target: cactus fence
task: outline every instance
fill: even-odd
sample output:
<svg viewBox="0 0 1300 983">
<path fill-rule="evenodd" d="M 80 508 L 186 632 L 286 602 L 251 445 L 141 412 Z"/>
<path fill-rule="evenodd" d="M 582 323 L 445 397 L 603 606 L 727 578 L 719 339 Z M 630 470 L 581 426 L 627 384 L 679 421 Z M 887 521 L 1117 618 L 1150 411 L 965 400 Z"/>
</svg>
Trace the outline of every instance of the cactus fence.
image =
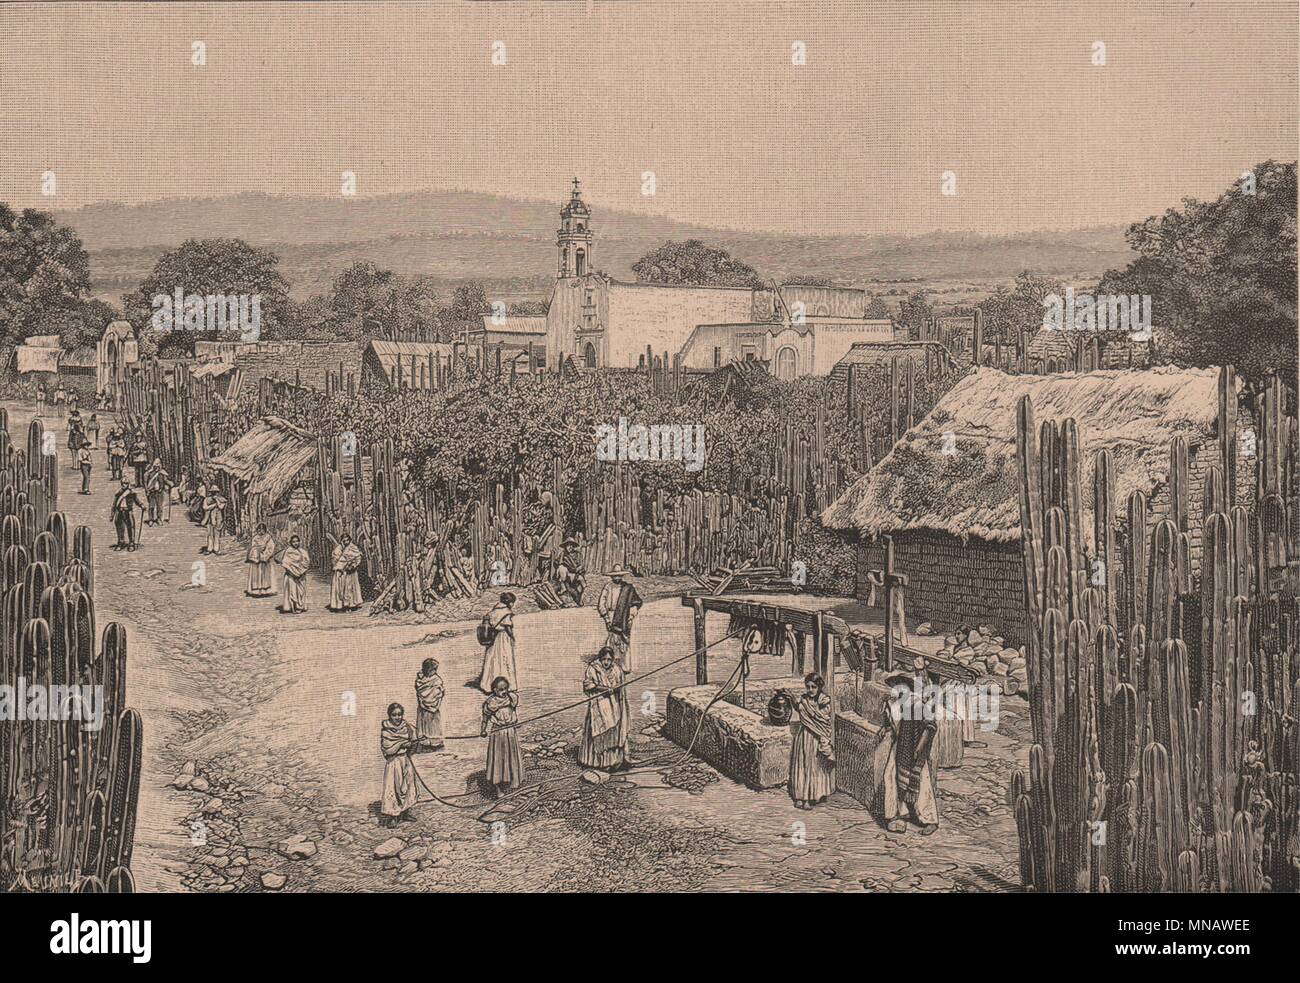
<svg viewBox="0 0 1300 983">
<path fill-rule="evenodd" d="M 51 708 L 56 687 L 64 687 L 63 711 L 74 707 L 66 686 L 93 687 L 102 710 L 102 726 L 95 730 L 71 713 L 18 714 L 0 721 L 0 891 L 132 892 L 131 864 L 143 740 L 141 717 L 125 700 L 127 636 L 121 624 L 107 624 L 97 651 L 91 530 L 81 525 L 71 531 L 57 506 L 58 486 L 57 455 L 49 452 L 41 421 L 31 422 L 25 448 L 15 447 L 9 438 L 7 413 L 0 409 L 0 597 L 4 606 L 0 646 L 0 683 L 16 696 L 39 687 Z"/>
<path fill-rule="evenodd" d="M 1038 430 L 1027 398 L 1019 405 L 1018 437 L 1024 585 L 1029 616 L 1027 657 L 1033 737 L 1029 773 L 1014 775 L 1011 793 L 1019 832 L 1022 882 L 1027 890 L 1050 892 L 1295 892 L 1300 889 L 1297 786 L 1300 781 L 1300 672 L 1296 635 L 1300 623 L 1296 571 L 1296 427 L 1283 402 L 1287 395 L 1276 381 L 1264 392 L 1256 421 L 1257 488 L 1252 503 L 1234 504 L 1236 384 L 1230 367 L 1220 377 L 1219 462 L 1209 471 L 1202 503 L 1188 502 L 1187 445 L 1177 440 L 1171 448 L 1171 516 L 1147 528 L 1147 504 L 1140 491 L 1128 499 L 1125 544 L 1117 542 L 1113 463 L 1105 450 L 1095 460 L 1093 556 L 1086 557 L 1081 519 L 1080 461 L 1075 420 L 1045 421 Z M 1187 522 L 1192 508 L 1202 509 L 1203 524 Z M 1199 574 L 1190 560 L 1200 546 Z"/>
</svg>

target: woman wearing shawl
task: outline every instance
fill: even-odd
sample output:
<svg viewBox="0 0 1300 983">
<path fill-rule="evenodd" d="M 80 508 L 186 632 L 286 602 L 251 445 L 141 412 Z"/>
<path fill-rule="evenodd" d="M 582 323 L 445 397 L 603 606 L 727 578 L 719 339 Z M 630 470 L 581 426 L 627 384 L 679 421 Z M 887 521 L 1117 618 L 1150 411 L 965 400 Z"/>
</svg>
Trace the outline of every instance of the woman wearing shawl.
<svg viewBox="0 0 1300 983">
<path fill-rule="evenodd" d="M 421 672 L 416 676 L 415 687 L 418 708 L 417 721 L 417 730 L 420 743 L 423 748 L 430 750 L 438 750 L 444 747 L 441 716 L 441 704 L 445 695 L 444 683 L 437 671 L 439 664 L 436 659 L 428 658 L 423 661 Z"/>
<path fill-rule="evenodd" d="M 404 719 L 404 709 L 401 704 L 393 703 L 388 708 L 388 717 L 382 725 L 380 746 L 385 762 L 381 803 L 381 825 L 392 826 L 405 817 L 406 811 L 417 803 L 417 795 L 415 770 L 408 753 L 416 740 L 415 730 Z"/>
<path fill-rule="evenodd" d="M 583 689 L 589 700 L 582 741 L 578 751 L 578 763 L 585 767 L 615 769 L 628 762 L 628 727 L 630 711 L 623 670 L 616 664 L 614 650 L 607 646 L 601 649 L 596 659 L 589 664 L 584 675 Z"/>
<path fill-rule="evenodd" d="M 265 523 L 258 523 L 250 542 L 246 557 L 246 564 L 248 568 L 248 582 L 246 594 L 252 597 L 264 597 L 273 595 L 271 563 L 274 555 L 277 551 L 276 543 L 268 531 Z"/>
<path fill-rule="evenodd" d="M 485 648 L 483 666 L 478 686 L 486 693 L 491 693 L 494 679 L 504 677 L 512 690 L 517 688 L 518 684 L 512 614 L 512 607 L 516 599 L 514 594 L 506 592 L 500 595 L 500 601 L 487 615 L 486 620 L 492 632 L 492 642 Z"/>
<path fill-rule="evenodd" d="M 903 812 L 919 827 L 922 835 L 930 835 L 938 829 L 937 787 L 930 758 L 937 730 L 934 704 L 923 695 L 915 693 L 913 679 L 904 675 L 897 675 L 885 680 L 892 693 L 883 705 L 890 725 L 887 734 L 888 748 L 881 793 L 882 813 L 890 832 L 904 832 L 907 828 Z"/>
<path fill-rule="evenodd" d="M 306 611 L 305 600 L 305 576 L 310 564 L 309 554 L 301 546 L 300 536 L 292 535 L 281 559 L 281 565 L 284 572 L 282 594 L 282 603 L 279 609 L 281 613 L 290 614 L 302 613 Z"/>
<path fill-rule="evenodd" d="M 824 681 L 820 674 L 812 673 L 805 677 L 805 693 L 795 702 L 799 720 L 792 745 L 789 767 L 788 791 L 797 808 L 806 810 L 821 802 L 834 791 L 834 756 L 831 744 L 830 699 L 823 691 Z"/>
<path fill-rule="evenodd" d="M 484 702 L 481 733 L 488 738 L 485 779 L 501 794 L 504 790 L 519 787 L 523 778 L 523 765 L 517 730 L 518 717 L 517 713 L 518 699 L 505 676 L 492 680 L 492 695 Z"/>
<path fill-rule="evenodd" d="M 361 550 L 353 543 L 350 535 L 345 533 L 335 544 L 332 556 L 333 566 L 333 577 L 328 611 L 339 612 L 354 610 L 360 607 L 362 602 L 358 572 L 362 558 Z"/>
</svg>

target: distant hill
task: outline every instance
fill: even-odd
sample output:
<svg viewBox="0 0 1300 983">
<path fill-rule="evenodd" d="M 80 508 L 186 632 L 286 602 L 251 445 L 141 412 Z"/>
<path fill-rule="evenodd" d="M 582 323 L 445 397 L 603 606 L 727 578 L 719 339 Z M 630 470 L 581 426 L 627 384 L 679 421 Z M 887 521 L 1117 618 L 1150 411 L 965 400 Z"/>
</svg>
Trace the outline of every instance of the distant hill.
<svg viewBox="0 0 1300 983">
<path fill-rule="evenodd" d="M 437 191 L 369 198 L 296 198 L 251 194 L 209 199 L 172 199 L 133 205 L 101 204 L 58 213 L 58 218 L 76 228 L 90 253 L 95 295 L 115 302 L 146 275 L 160 254 L 189 238 L 236 237 L 276 251 L 295 295 L 303 297 L 326 290 L 335 274 L 362 258 L 399 272 L 428 274 L 449 286 L 467 279 L 484 280 L 491 296 L 510 299 L 545 296 L 554 277 L 558 202 L 538 202 L 465 191 Z M 595 266 L 617 277 L 630 278 L 634 261 L 669 239 L 699 238 L 725 249 L 770 278 L 812 274 L 884 294 L 900 294 L 924 285 L 940 294 L 979 295 L 1027 268 L 1082 283 L 1132 259 L 1120 227 L 990 237 L 964 233 L 931 233 L 914 237 L 873 235 L 817 237 L 749 233 L 703 227 L 652 215 L 594 208 Z"/>
</svg>

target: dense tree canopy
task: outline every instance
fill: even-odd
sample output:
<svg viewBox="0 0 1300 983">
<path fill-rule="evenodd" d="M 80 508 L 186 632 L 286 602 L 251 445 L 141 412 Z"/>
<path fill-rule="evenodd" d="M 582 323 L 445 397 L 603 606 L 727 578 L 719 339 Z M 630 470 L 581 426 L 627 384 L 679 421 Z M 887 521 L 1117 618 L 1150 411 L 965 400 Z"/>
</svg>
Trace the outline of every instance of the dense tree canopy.
<svg viewBox="0 0 1300 983">
<path fill-rule="evenodd" d="M 181 354 L 192 350 L 194 339 L 216 340 L 220 334 L 216 325 L 205 321 L 199 330 L 181 329 L 168 330 L 160 337 L 149 329 L 164 300 L 168 305 L 178 289 L 185 296 L 205 297 L 212 295 L 257 297 L 260 314 L 259 337 L 265 339 L 280 337 L 290 322 L 289 287 L 278 269 L 278 259 L 274 253 L 254 247 L 239 239 L 191 239 L 160 257 L 154 268 L 137 289 L 123 297 L 126 316 L 141 334 L 142 340 L 148 338 L 156 343 L 160 354 Z M 238 337 L 237 327 L 226 331 L 226 337 Z"/>
<path fill-rule="evenodd" d="M 90 285 L 88 255 L 76 233 L 66 226 L 59 225 L 50 214 L 29 209 L 18 212 L 0 203 L 0 344 L 13 345 L 32 335 L 43 334 L 68 335 L 64 343 L 69 347 L 78 347 L 99 336 L 105 324 L 96 322 L 106 312 L 111 318 L 112 308 L 86 300 Z"/>
<path fill-rule="evenodd" d="M 737 260 L 724 250 L 708 246 L 697 238 L 684 241 L 668 242 L 647 254 L 633 264 L 632 269 L 638 281 L 652 283 L 734 286 L 762 286 L 762 279 L 753 268 Z"/>
<path fill-rule="evenodd" d="M 1097 292 L 1151 295 L 1153 321 L 1162 345 L 1162 354 L 1183 365 L 1231 364 L 1256 381 L 1272 371 L 1294 379 L 1297 354 L 1297 312 L 1296 163 L 1282 164 L 1269 160 L 1256 166 L 1251 173 L 1212 202 L 1185 199 L 1182 207 L 1131 225 L 1126 237 L 1139 256 L 1125 269 L 1107 273 Z"/>
</svg>

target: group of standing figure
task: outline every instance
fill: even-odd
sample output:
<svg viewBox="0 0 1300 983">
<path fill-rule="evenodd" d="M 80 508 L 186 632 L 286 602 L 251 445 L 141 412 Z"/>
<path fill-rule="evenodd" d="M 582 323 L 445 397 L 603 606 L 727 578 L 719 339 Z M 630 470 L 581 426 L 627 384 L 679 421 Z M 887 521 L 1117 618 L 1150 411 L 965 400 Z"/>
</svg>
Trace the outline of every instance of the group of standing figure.
<svg viewBox="0 0 1300 983">
<path fill-rule="evenodd" d="M 888 726 L 884 739 L 887 745 L 881 796 L 882 816 L 890 832 L 905 832 L 909 821 L 920 829 L 921 835 L 930 835 L 938 829 L 937 787 L 930 756 L 937 729 L 937 709 L 922 687 L 918 693 L 916 683 L 919 678 L 899 674 L 885 680 L 891 691 L 881 707 Z M 788 791 L 797 808 L 808 810 L 821 803 L 835 791 L 835 761 L 831 730 L 831 704 L 822 675 L 812 672 L 805 677 L 805 690 L 794 704 L 798 717 L 789 762 Z"/>
<path fill-rule="evenodd" d="M 576 761 L 585 768 L 613 770 L 634 765 L 629 740 L 631 713 L 627 689 L 632 624 L 643 604 L 627 569 L 615 569 L 596 606 L 606 627 L 606 642 L 585 667 L 582 686 L 587 711 Z M 524 766 L 519 739 L 519 704 L 513 593 L 503 592 L 478 627 L 478 639 L 485 652 L 477 686 L 488 695 L 482 706 L 479 735 L 487 740 L 484 779 L 500 798 L 523 784 Z M 436 660 L 428 659 L 416 679 L 418 727 L 410 726 L 401 703 L 391 704 L 381 730 L 380 744 L 385 763 L 380 819 L 388 826 L 397 823 L 418 800 L 416 773 L 410 755 L 421 750 L 440 750 L 444 744 L 441 726 L 441 708 L 445 693 Z"/>
<path fill-rule="evenodd" d="M 246 595 L 252 597 L 270 597 L 276 594 L 273 582 L 273 565 L 278 553 L 282 576 L 280 613 L 285 614 L 298 614 L 306 612 L 306 576 L 310 566 L 310 555 L 302 545 L 300 536 L 292 534 L 282 552 L 265 523 L 259 523 L 250 539 L 245 558 L 248 574 Z M 339 540 L 333 540 L 331 594 L 327 610 L 337 613 L 359 609 L 362 603 L 359 579 L 359 571 L 363 557 L 349 535 L 345 534 Z"/>
</svg>

